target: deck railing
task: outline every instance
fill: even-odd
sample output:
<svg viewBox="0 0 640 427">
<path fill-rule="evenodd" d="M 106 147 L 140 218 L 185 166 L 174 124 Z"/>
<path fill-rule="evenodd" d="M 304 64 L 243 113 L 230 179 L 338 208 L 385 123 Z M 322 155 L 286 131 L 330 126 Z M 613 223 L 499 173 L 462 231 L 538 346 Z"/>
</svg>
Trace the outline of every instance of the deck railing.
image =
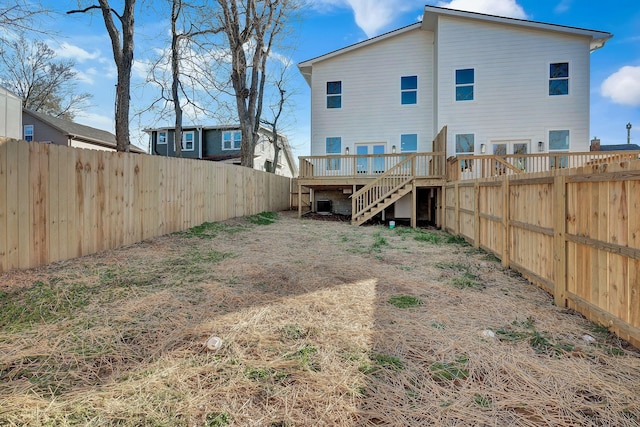
<svg viewBox="0 0 640 427">
<path fill-rule="evenodd" d="M 415 156 L 415 177 L 443 177 L 445 173 L 445 152 L 429 152 L 427 153 L 413 153 L 370 155 L 342 155 L 308 156 L 300 157 L 299 179 L 361 178 L 374 178 L 383 174 L 410 156 Z"/>
<path fill-rule="evenodd" d="M 452 181 L 463 180 L 524 173 L 542 172 L 572 168 L 596 164 L 634 160 L 640 159 L 640 151 L 622 151 L 618 152 L 569 152 L 501 155 L 463 155 L 449 158 L 447 164 L 447 180 Z"/>
</svg>

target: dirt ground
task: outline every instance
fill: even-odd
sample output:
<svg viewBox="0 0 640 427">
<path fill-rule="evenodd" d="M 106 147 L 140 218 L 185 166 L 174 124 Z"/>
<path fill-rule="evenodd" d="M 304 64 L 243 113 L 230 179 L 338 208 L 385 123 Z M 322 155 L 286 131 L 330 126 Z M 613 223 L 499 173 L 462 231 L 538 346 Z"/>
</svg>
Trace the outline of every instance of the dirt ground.
<svg viewBox="0 0 640 427">
<path fill-rule="evenodd" d="M 0 425 L 177 426 L 513 426 L 640 426 L 640 355 L 635 349 L 574 312 L 554 306 L 551 296 L 522 279 L 491 256 L 439 231 L 377 226 L 354 227 L 341 221 L 298 220 L 294 212 L 285 212 L 205 225 L 124 248 L 32 270 L 0 274 Z M 207 348 L 211 336 L 220 337 Z"/>
</svg>

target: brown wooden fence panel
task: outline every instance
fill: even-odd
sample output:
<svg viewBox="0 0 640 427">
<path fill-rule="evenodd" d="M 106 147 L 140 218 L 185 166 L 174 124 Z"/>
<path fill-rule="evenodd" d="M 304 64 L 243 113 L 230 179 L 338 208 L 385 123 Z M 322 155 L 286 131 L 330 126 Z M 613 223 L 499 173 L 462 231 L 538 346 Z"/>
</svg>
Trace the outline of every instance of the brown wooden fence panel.
<svg viewBox="0 0 640 427">
<path fill-rule="evenodd" d="M 569 307 L 586 315 L 589 319 L 607 326 L 614 332 L 640 347 L 640 160 L 607 165 L 600 164 L 554 172 L 489 178 L 451 183 L 446 186 L 446 203 L 445 228 L 494 253 L 507 265 L 521 272 L 526 278 L 554 294 L 557 305 Z"/>
<path fill-rule="evenodd" d="M 0 143 L 0 272 L 21 268 L 28 268 L 119 247 L 157 236 L 183 230 L 207 221 L 216 221 L 268 211 L 290 209 L 290 179 L 242 167 L 202 161 L 157 157 L 128 153 L 117 153 L 7 140 Z"/>
</svg>

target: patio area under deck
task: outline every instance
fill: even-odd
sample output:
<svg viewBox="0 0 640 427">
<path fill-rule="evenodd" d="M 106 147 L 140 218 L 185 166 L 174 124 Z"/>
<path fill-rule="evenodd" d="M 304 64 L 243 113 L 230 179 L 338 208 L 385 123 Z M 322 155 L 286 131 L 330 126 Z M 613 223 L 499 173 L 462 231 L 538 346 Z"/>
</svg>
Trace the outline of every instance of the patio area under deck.
<svg viewBox="0 0 640 427">
<path fill-rule="evenodd" d="M 415 212 L 417 190 L 421 188 L 441 188 L 445 183 L 445 152 L 429 152 L 427 153 L 412 153 L 369 155 L 336 155 L 300 157 L 300 171 L 298 180 L 299 192 L 304 187 L 311 189 L 311 199 L 314 200 L 314 191 L 340 190 L 351 199 L 352 224 L 361 224 L 408 194 L 412 195 L 411 225 L 415 227 L 417 222 Z M 299 217 L 303 215 L 302 204 L 298 204 Z M 311 210 L 315 210 L 312 203 Z"/>
</svg>

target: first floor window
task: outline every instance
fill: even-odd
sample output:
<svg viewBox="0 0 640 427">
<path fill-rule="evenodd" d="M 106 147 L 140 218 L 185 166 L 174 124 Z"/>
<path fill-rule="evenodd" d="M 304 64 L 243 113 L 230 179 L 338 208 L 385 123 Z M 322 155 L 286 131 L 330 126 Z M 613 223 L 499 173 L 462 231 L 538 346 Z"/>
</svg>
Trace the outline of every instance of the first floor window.
<svg viewBox="0 0 640 427">
<path fill-rule="evenodd" d="M 401 79 L 401 104 L 404 105 L 417 104 L 417 90 L 418 88 L 417 83 L 417 76 L 402 76 Z"/>
<path fill-rule="evenodd" d="M 342 86 L 341 81 L 334 81 L 330 82 L 327 82 L 326 92 L 327 96 L 327 101 L 326 105 L 328 109 L 337 109 L 341 108 L 341 104 Z"/>
<path fill-rule="evenodd" d="M 222 150 L 237 150 L 241 148 L 242 136 L 241 131 L 228 131 L 223 133 L 223 137 Z"/>
<path fill-rule="evenodd" d="M 23 130 L 24 136 L 24 140 L 29 142 L 32 141 L 33 141 L 34 131 L 34 126 L 32 125 L 24 125 Z"/>
<path fill-rule="evenodd" d="M 166 144 L 167 140 L 167 132 L 163 131 L 162 132 L 158 132 L 157 144 Z"/>
<path fill-rule="evenodd" d="M 413 153 L 417 152 L 417 134 L 401 134 L 401 140 L 400 144 L 401 152 L 408 152 Z"/>
<path fill-rule="evenodd" d="M 456 151 L 456 155 L 473 155 L 475 151 L 474 134 L 455 134 Z M 473 166 L 473 160 L 466 160 L 462 159 L 460 163 L 461 170 L 471 170 Z"/>
<path fill-rule="evenodd" d="M 474 100 L 474 95 L 475 73 L 473 68 L 468 69 L 459 69 L 455 71 L 455 101 L 470 101 Z"/>
<path fill-rule="evenodd" d="M 193 151 L 194 149 L 194 133 L 193 131 L 189 131 L 187 132 L 183 132 L 182 145 L 184 151 Z"/>
<path fill-rule="evenodd" d="M 341 137 L 327 137 L 326 140 L 326 155 L 341 155 Z M 340 170 L 340 158 L 329 158 L 327 161 L 327 170 Z"/>
<path fill-rule="evenodd" d="M 549 133 L 549 153 L 555 153 L 568 152 L 570 147 L 570 130 L 551 130 Z M 550 168 L 568 168 L 568 156 L 557 156 L 550 156 Z"/>
<path fill-rule="evenodd" d="M 550 64 L 549 77 L 549 96 L 568 95 L 569 93 L 569 63 L 564 62 L 562 63 L 554 63 Z"/>
</svg>

